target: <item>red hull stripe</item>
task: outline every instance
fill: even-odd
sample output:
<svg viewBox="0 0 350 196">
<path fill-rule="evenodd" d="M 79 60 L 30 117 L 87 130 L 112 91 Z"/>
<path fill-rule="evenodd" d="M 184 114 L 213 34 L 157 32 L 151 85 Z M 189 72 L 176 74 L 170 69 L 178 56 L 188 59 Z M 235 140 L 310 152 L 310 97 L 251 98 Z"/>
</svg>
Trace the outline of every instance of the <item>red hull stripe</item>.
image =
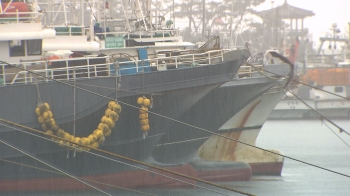
<svg viewBox="0 0 350 196">
<path fill-rule="evenodd" d="M 130 171 L 91 176 L 83 176 L 84 179 L 96 181 L 102 183 L 109 184 L 118 187 L 133 189 L 136 188 L 192 188 L 192 185 L 187 184 L 142 170 L 134 170 Z M 0 192 L 27 191 L 62 191 L 85 190 L 91 190 L 91 188 L 71 178 L 65 177 L 57 177 L 59 178 L 34 179 L 12 180 L 4 180 L 0 181 Z M 190 176 L 197 178 L 196 172 L 192 166 L 188 165 L 182 165 L 184 166 L 172 167 L 167 168 L 167 169 Z M 178 179 L 195 184 L 196 181 L 159 171 L 152 169 L 150 170 Z M 104 189 L 112 188 L 111 186 L 103 185 L 87 181 L 94 186 Z"/>
</svg>

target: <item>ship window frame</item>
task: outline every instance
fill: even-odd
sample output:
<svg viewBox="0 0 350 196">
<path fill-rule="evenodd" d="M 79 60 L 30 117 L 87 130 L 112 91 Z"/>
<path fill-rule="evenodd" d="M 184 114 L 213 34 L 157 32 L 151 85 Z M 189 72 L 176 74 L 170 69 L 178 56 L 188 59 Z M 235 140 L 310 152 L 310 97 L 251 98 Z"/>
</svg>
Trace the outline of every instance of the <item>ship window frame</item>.
<svg viewBox="0 0 350 196">
<path fill-rule="evenodd" d="M 27 50 L 27 55 L 29 56 L 33 56 L 42 55 L 42 39 L 34 39 L 32 40 L 27 40 L 26 48 Z"/>
<path fill-rule="evenodd" d="M 341 86 L 338 86 L 334 87 L 334 92 L 336 93 L 340 93 L 344 91 L 343 87 Z"/>
<path fill-rule="evenodd" d="M 10 40 L 9 43 L 9 55 L 10 57 L 14 57 L 25 56 L 25 41 L 23 40 Z M 16 44 L 15 42 L 19 43 L 21 44 Z"/>
</svg>

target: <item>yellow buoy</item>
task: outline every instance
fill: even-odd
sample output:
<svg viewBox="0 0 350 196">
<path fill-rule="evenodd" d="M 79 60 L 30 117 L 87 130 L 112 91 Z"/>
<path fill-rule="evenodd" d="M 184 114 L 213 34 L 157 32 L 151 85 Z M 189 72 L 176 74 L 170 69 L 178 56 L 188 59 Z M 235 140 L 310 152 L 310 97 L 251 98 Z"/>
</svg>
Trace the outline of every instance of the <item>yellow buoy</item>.
<svg viewBox="0 0 350 196">
<path fill-rule="evenodd" d="M 103 123 L 99 123 L 98 128 L 99 130 L 106 131 L 104 130 L 109 129 L 107 125 Z"/>
<path fill-rule="evenodd" d="M 90 146 L 93 148 L 98 148 L 99 146 L 100 145 L 96 142 L 92 143 Z"/>
<path fill-rule="evenodd" d="M 85 137 L 81 139 L 81 143 L 84 145 L 90 145 L 90 140 L 87 138 Z"/>
<path fill-rule="evenodd" d="M 101 131 L 102 130 L 96 129 L 93 134 L 97 140 L 101 139 L 99 138 L 103 136 L 103 132 Z"/>
<path fill-rule="evenodd" d="M 52 126 L 51 129 L 53 132 L 57 132 L 59 130 L 59 126 L 55 124 L 55 125 Z"/>
<path fill-rule="evenodd" d="M 113 111 L 118 112 L 116 113 L 120 114 L 122 109 L 121 110 L 121 106 L 117 103 L 116 102 L 113 106 Z"/>
<path fill-rule="evenodd" d="M 59 129 L 57 133 L 58 138 L 59 137 L 62 137 L 63 138 L 65 131 L 61 129 Z"/>
<path fill-rule="evenodd" d="M 41 114 L 42 113 L 47 111 L 47 108 L 45 104 L 41 104 L 39 106 Z"/>
<path fill-rule="evenodd" d="M 45 121 L 42 116 L 39 116 L 38 118 L 38 122 L 41 124 L 43 124 Z"/>
<path fill-rule="evenodd" d="M 91 134 L 87 137 L 90 141 L 90 143 L 92 143 L 96 141 L 96 139 L 94 135 L 92 134 Z"/>
<path fill-rule="evenodd" d="M 50 107 L 48 103 L 44 103 L 45 106 L 47 111 L 51 110 L 50 109 Z"/>
<path fill-rule="evenodd" d="M 111 118 L 106 118 L 105 124 L 111 129 L 113 129 L 115 125 L 115 124 Z"/>
<path fill-rule="evenodd" d="M 109 129 L 105 132 L 104 133 L 104 134 L 106 137 L 110 135 L 111 134 L 111 130 Z"/>
<path fill-rule="evenodd" d="M 93 141 L 88 137 L 86 137 L 86 143 L 89 143 L 86 145 L 89 145 L 94 142 L 95 141 Z"/>
<path fill-rule="evenodd" d="M 75 137 L 75 138 L 74 142 L 80 144 L 81 142 L 81 138 L 79 137 Z"/>
<path fill-rule="evenodd" d="M 68 141 L 76 143 L 85 145 L 89 145 L 95 148 L 105 141 L 105 136 L 111 135 L 111 129 L 115 127 L 115 123 L 119 118 L 119 114 L 121 111 L 121 106 L 114 101 L 109 101 L 108 107 L 105 111 L 105 116 L 101 117 L 101 122 L 96 130 L 91 134 L 87 137 L 79 138 L 81 137 L 76 137 L 66 132 L 57 125 L 53 117 L 53 114 L 48 103 L 41 103 L 35 108 L 35 112 L 38 117 L 38 121 L 41 125 L 41 127 L 47 134 L 52 135 L 56 135 L 61 138 Z M 68 149 L 72 149 L 76 148 L 78 152 L 85 150 L 90 150 L 84 147 L 80 147 L 76 144 L 71 144 L 62 140 L 63 139 L 50 138 L 55 141 L 61 145 L 68 145 Z"/>
<path fill-rule="evenodd" d="M 49 118 L 53 118 L 53 114 L 52 111 L 48 111 L 49 117 Z"/>
<path fill-rule="evenodd" d="M 107 136 L 109 136 L 105 134 L 112 132 L 110 131 L 112 130 L 107 127 L 106 129 L 102 130 L 104 135 Z"/>
<path fill-rule="evenodd" d="M 47 130 L 46 133 L 46 134 L 53 135 L 53 132 L 51 130 Z"/>
<path fill-rule="evenodd" d="M 104 116 L 101 118 L 101 122 L 104 123 L 105 123 L 105 122 L 107 118 L 108 117 Z"/>
<path fill-rule="evenodd" d="M 142 97 L 138 97 L 137 102 L 139 105 L 142 105 L 144 101 L 144 98 Z"/>
<path fill-rule="evenodd" d="M 53 127 L 55 124 L 56 124 L 54 119 L 47 119 L 49 120 L 45 121 L 46 126 L 49 128 Z"/>
<path fill-rule="evenodd" d="M 35 110 L 35 112 L 38 117 L 41 116 L 40 108 L 38 106 Z"/>
<path fill-rule="evenodd" d="M 115 101 L 110 101 L 108 104 L 108 108 L 113 109 L 113 105 L 117 104 L 116 103 Z"/>
<path fill-rule="evenodd" d="M 49 113 L 48 112 L 44 112 L 42 115 L 42 116 L 45 121 L 49 119 L 50 119 Z"/>
<path fill-rule="evenodd" d="M 65 132 L 63 135 L 63 139 L 68 140 L 70 140 L 71 136 L 69 133 Z"/>
<path fill-rule="evenodd" d="M 65 146 L 66 142 L 62 140 L 60 140 L 59 143 L 60 146 Z"/>
<path fill-rule="evenodd" d="M 147 113 L 143 114 L 140 114 L 139 117 L 141 120 L 147 119 Z"/>
<path fill-rule="evenodd" d="M 103 136 L 102 136 L 98 139 L 98 143 L 101 144 L 105 141 L 105 137 Z"/>
<path fill-rule="evenodd" d="M 110 118 L 115 122 L 119 119 L 119 115 L 114 111 L 112 111 L 110 112 L 108 117 Z"/>
<path fill-rule="evenodd" d="M 147 107 L 150 106 L 150 99 L 146 98 L 143 100 L 143 105 Z"/>
<path fill-rule="evenodd" d="M 41 127 L 43 131 L 47 131 L 48 129 L 46 125 L 44 124 L 42 124 Z"/>
<path fill-rule="evenodd" d="M 144 131 L 148 131 L 150 129 L 149 125 L 143 125 L 145 126 L 141 126 L 141 130 Z"/>
<path fill-rule="evenodd" d="M 140 108 L 139 111 L 140 114 L 144 114 L 144 113 L 148 112 L 148 108 L 143 106 L 143 107 Z"/>
<path fill-rule="evenodd" d="M 107 116 L 108 117 L 110 112 L 113 110 L 109 108 L 108 107 L 105 111 L 105 116 Z"/>
<path fill-rule="evenodd" d="M 145 120 L 140 120 L 140 124 L 143 125 L 141 126 L 148 125 L 148 119 L 143 119 Z"/>
</svg>

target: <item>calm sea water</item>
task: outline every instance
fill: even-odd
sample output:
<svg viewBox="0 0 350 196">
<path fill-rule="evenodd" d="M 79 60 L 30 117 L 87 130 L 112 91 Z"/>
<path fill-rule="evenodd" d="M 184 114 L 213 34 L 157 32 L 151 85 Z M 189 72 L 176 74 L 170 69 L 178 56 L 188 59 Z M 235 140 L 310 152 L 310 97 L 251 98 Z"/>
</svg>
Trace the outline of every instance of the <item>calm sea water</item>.
<svg viewBox="0 0 350 196">
<path fill-rule="evenodd" d="M 346 143 L 350 145 L 350 136 L 343 133 L 339 133 L 333 126 L 329 125 L 336 134 L 333 133 L 329 128 L 319 121 L 315 120 L 310 121 L 298 120 L 288 121 L 267 121 L 264 125 L 257 139 L 257 146 L 267 149 L 276 149 L 281 151 L 284 155 L 341 173 L 345 174 L 350 176 L 350 148 L 340 140 L 337 136 L 343 139 Z M 350 178 L 336 174 L 330 172 L 288 159 L 285 159 L 282 176 L 262 176 L 252 177 L 251 181 L 220 183 L 222 185 L 255 195 L 268 196 L 282 195 L 286 196 L 303 195 L 307 196 L 312 195 L 322 196 L 335 195 L 350 195 Z M 172 195 L 176 196 L 193 195 L 203 196 L 220 195 L 201 189 L 197 188 L 195 189 L 148 190 L 138 190 L 146 193 L 158 195 Z M 350 120 L 335 120 L 334 122 L 350 133 Z M 76 192 L 74 193 L 58 193 L 55 195 L 103 195 L 96 192 Z M 114 191 L 112 195 L 142 195 L 137 193 Z M 233 195 L 242 195 L 240 194 L 205 186 L 207 187 L 226 194 Z M 24 195 L 39 195 L 28 193 Z"/>
</svg>

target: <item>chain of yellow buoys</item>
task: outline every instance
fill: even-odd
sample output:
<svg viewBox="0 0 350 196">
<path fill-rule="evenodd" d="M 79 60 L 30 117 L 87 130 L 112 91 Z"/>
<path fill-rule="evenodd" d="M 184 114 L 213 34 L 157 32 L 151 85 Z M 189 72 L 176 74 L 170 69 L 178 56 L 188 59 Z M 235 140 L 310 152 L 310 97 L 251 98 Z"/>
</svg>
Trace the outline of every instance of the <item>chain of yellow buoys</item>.
<svg viewBox="0 0 350 196">
<path fill-rule="evenodd" d="M 109 136 L 111 133 L 111 129 L 114 129 L 115 123 L 119 118 L 119 114 L 121 113 L 121 106 L 117 103 L 113 101 L 109 101 L 108 107 L 105 111 L 105 115 L 102 117 L 97 129 L 94 130 L 93 133 L 86 137 L 77 137 L 66 132 L 57 125 L 53 117 L 53 114 L 48 103 L 39 103 L 35 111 L 35 112 L 38 117 L 38 121 L 41 125 L 42 130 L 51 135 L 55 135 L 64 139 L 67 140 L 89 146 L 93 148 L 98 148 L 100 144 L 101 144 L 105 141 L 105 137 Z M 70 149 L 72 149 L 77 146 L 75 144 L 71 144 L 62 140 L 57 141 L 60 145 L 71 146 Z M 77 147 L 78 152 L 82 150 Z M 87 147 L 85 150 L 89 150 Z M 53 138 L 52 138 L 54 140 L 58 140 Z"/>
<path fill-rule="evenodd" d="M 139 110 L 139 114 L 141 129 L 143 132 L 145 137 L 147 134 L 150 129 L 148 117 L 148 108 L 150 105 L 150 99 L 149 99 L 145 97 L 140 97 L 137 99 L 137 103 L 142 106 L 141 107 Z"/>
</svg>

